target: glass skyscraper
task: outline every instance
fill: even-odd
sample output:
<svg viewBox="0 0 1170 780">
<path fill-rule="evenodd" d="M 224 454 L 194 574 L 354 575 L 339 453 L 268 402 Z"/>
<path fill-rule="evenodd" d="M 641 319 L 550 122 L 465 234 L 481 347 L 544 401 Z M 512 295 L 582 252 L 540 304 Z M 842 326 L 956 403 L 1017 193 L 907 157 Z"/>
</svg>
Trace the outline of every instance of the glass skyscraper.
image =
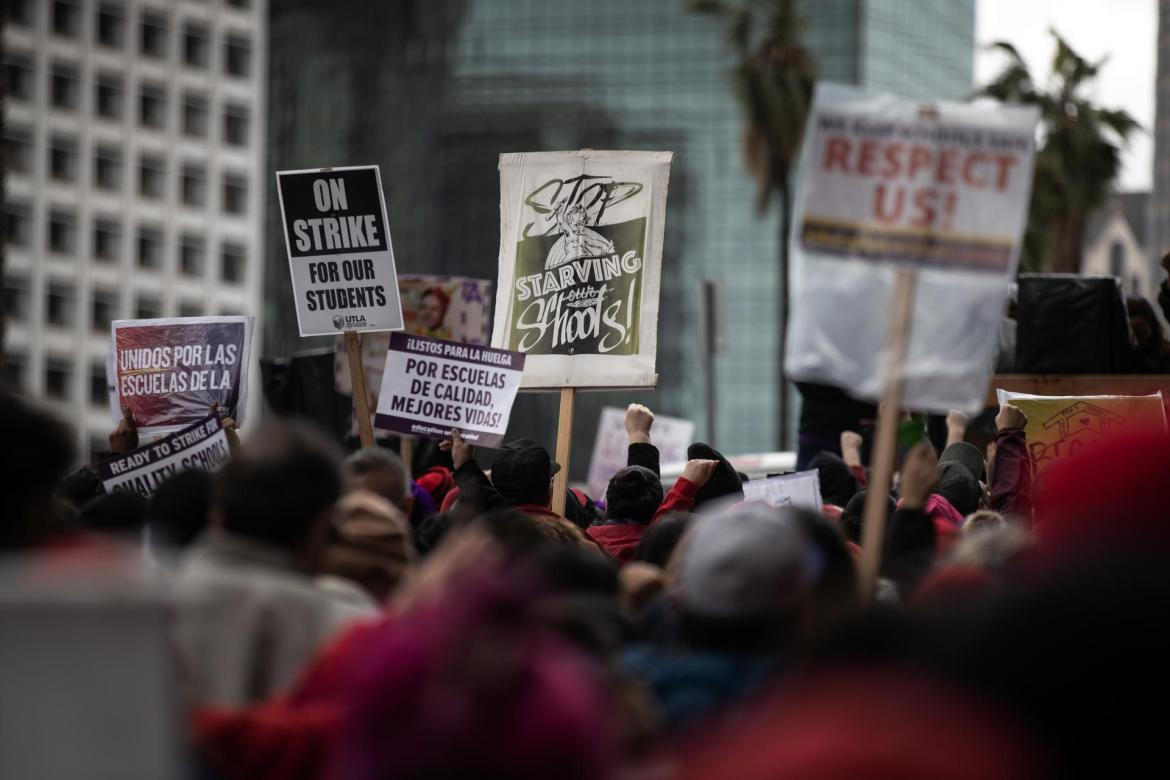
<svg viewBox="0 0 1170 780">
<path fill-rule="evenodd" d="M 460 274 L 495 279 L 499 237 L 498 153 L 586 148 L 674 150 L 667 210 L 656 393 L 578 394 L 573 476 L 584 472 L 600 406 L 641 400 L 662 414 L 692 418 L 704 438 L 698 287 L 705 276 L 724 280 L 727 350 L 718 359 L 718 446 L 729 453 L 776 449 L 777 312 L 779 221 L 775 202 L 761 215 L 741 157 L 742 120 L 729 83 L 734 60 L 722 18 L 689 14 L 681 0 L 486 0 L 479 2 L 396 3 L 397 9 L 343 13 L 349 2 L 332 3 L 327 15 L 370 28 L 368 33 L 346 31 L 344 40 L 329 40 L 329 23 L 307 3 L 274 4 L 271 29 L 273 85 L 270 94 L 270 162 L 276 167 L 375 162 L 381 165 L 400 272 Z M 823 0 L 805 3 L 807 38 L 823 77 L 921 98 L 963 99 L 970 92 L 974 36 L 974 0 L 940 3 L 927 0 Z M 513 417 L 512 435 L 530 435 L 552 447 L 556 401 L 550 396 L 522 396 Z M 268 348 L 289 351 L 296 329 L 290 300 L 271 308 Z M 269 234 L 270 296 L 287 295 L 287 273 L 279 231 Z M 321 73 L 343 74 L 344 67 L 365 69 L 366 92 L 351 78 L 326 79 Z M 298 74 L 328 94 L 314 97 Z M 377 52 L 365 52 L 362 42 L 376 40 Z M 345 159 L 323 158 L 332 149 Z M 355 133 L 354 121 L 369 125 Z"/>
</svg>

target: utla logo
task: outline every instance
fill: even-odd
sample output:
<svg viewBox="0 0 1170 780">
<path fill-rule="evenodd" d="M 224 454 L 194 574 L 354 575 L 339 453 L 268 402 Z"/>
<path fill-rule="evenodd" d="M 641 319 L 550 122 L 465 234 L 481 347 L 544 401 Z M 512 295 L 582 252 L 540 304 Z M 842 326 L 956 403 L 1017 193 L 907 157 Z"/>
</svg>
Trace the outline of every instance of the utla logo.
<svg viewBox="0 0 1170 780">
<path fill-rule="evenodd" d="M 367 327 L 368 323 L 364 315 L 344 315 L 337 314 L 332 317 L 331 321 L 336 330 L 349 330 L 359 328 Z"/>
</svg>

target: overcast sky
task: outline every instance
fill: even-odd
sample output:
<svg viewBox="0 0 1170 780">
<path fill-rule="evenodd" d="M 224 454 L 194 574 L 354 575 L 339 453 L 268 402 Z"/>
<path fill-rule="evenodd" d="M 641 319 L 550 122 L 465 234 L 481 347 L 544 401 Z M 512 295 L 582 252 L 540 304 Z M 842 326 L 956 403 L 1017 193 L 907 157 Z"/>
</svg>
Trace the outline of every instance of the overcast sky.
<svg viewBox="0 0 1170 780">
<path fill-rule="evenodd" d="M 1154 102 L 1154 83 L 1156 60 L 1157 0 L 977 0 L 976 42 L 979 47 L 994 41 L 1007 40 L 1017 48 L 1035 76 L 1049 77 L 1054 45 L 1048 29 L 1055 28 L 1078 53 L 1094 61 L 1108 55 L 1092 96 L 1097 103 L 1110 108 L 1125 108 L 1144 128 L 1132 138 L 1119 182 L 1122 190 L 1149 189 L 1152 172 Z M 976 84 L 984 83 L 1003 66 L 1003 56 L 985 51 L 977 50 L 975 66 Z"/>
</svg>

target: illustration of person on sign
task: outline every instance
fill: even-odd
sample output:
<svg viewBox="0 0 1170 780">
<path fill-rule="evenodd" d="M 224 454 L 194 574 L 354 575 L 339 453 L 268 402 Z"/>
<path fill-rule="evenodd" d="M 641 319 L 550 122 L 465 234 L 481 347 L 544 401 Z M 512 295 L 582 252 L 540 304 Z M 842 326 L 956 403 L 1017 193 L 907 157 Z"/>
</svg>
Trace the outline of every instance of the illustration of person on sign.
<svg viewBox="0 0 1170 780">
<path fill-rule="evenodd" d="M 552 269 L 581 258 L 608 256 L 615 252 L 614 242 L 586 226 L 588 215 L 587 210 L 580 203 L 567 207 L 567 202 L 563 202 L 556 208 L 555 217 L 562 234 L 549 250 L 545 263 L 545 270 Z"/>
</svg>

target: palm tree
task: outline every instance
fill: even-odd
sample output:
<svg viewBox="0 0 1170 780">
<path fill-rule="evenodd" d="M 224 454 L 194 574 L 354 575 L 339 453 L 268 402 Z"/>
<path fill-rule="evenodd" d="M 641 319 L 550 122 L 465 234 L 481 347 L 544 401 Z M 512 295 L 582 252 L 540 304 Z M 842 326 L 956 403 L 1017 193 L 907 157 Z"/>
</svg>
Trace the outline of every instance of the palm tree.
<svg viewBox="0 0 1170 780">
<path fill-rule="evenodd" d="M 1050 84 L 1038 87 L 1016 49 L 1007 42 L 996 42 L 990 47 L 1005 53 L 1009 59 L 1005 68 L 976 94 L 1006 102 L 1038 106 L 1041 117 L 1041 136 L 1036 157 L 1034 185 L 1021 259 L 1022 269 L 1076 273 L 1079 269 L 1088 216 L 1103 203 L 1120 169 L 1121 148 L 1140 124 L 1124 110 L 1108 110 L 1095 105 L 1084 96 L 1088 84 L 1096 77 L 1105 60 L 1092 64 L 1076 53 L 1055 30 L 1050 30 L 1057 43 Z"/>
<path fill-rule="evenodd" d="M 780 199 L 779 346 L 777 439 L 780 447 L 787 445 L 790 429 L 787 383 L 783 365 L 783 351 L 786 340 L 789 304 L 788 297 L 789 239 L 792 206 L 791 174 L 796 164 L 815 84 L 815 68 L 811 54 L 801 43 L 803 23 L 796 10 L 797 0 L 771 0 L 731 3 L 720 0 L 692 0 L 690 7 L 693 12 L 723 15 L 727 18 L 730 42 L 739 60 L 732 73 L 734 91 L 744 115 L 743 152 L 747 170 L 757 184 L 757 208 L 760 213 L 766 211 L 774 192 Z"/>
</svg>

